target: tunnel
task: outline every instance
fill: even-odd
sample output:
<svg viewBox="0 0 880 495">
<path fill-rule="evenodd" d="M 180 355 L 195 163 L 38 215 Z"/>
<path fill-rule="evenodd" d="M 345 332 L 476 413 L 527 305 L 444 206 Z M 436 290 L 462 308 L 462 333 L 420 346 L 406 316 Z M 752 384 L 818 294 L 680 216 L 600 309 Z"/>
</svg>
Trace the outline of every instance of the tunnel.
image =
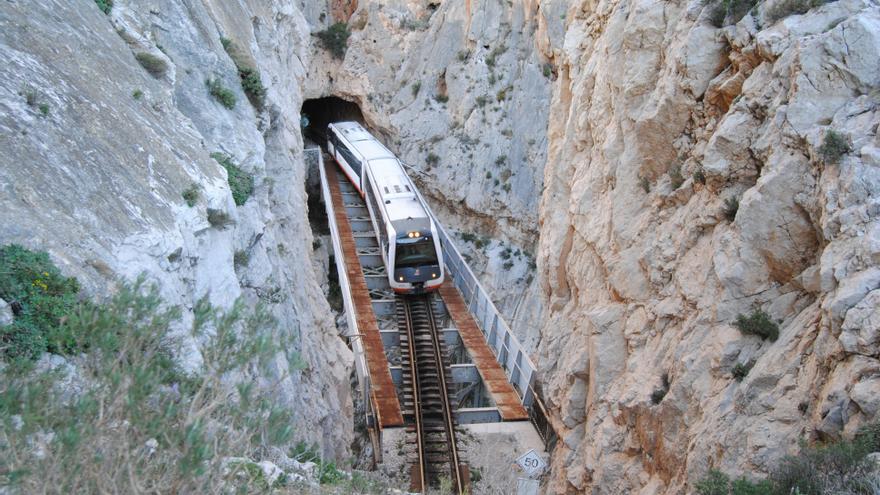
<svg viewBox="0 0 880 495">
<path fill-rule="evenodd" d="M 308 123 L 303 130 L 304 136 L 323 146 L 326 140 L 324 134 L 327 125 L 334 122 L 347 121 L 355 121 L 365 124 L 363 115 L 358 104 L 335 96 L 330 96 L 305 100 L 301 109 L 302 124 Z"/>
</svg>

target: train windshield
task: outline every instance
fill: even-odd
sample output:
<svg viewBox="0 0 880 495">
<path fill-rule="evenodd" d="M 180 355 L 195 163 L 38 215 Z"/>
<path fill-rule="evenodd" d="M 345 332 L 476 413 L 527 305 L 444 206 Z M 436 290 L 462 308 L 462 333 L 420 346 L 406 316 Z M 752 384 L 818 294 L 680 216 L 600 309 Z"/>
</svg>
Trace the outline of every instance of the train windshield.
<svg viewBox="0 0 880 495">
<path fill-rule="evenodd" d="M 429 265 L 438 265 L 438 257 L 431 237 L 423 237 L 415 241 L 405 242 L 398 239 L 395 260 L 395 268 L 413 267 Z"/>
</svg>

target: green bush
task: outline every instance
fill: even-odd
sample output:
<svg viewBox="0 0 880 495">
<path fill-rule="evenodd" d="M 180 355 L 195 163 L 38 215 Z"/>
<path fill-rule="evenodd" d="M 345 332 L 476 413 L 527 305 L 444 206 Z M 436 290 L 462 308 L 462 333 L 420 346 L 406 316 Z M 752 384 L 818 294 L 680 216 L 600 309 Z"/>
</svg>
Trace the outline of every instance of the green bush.
<svg viewBox="0 0 880 495">
<path fill-rule="evenodd" d="M 233 163 L 231 157 L 222 153 L 215 152 L 210 155 L 222 166 L 226 169 L 228 182 L 230 188 L 236 205 L 239 206 L 244 205 L 248 199 L 252 194 L 254 186 L 254 180 L 252 175 L 246 172 Z"/>
<path fill-rule="evenodd" d="M 791 15 L 801 14 L 805 13 L 811 9 L 822 5 L 831 0 L 777 0 L 769 5 L 765 12 L 765 17 L 769 24 L 773 24 L 775 22 Z"/>
<path fill-rule="evenodd" d="M 225 212 L 218 209 L 208 208 L 207 213 L 207 218 L 210 225 L 221 230 L 230 225 L 234 224 L 234 222 L 230 216 Z"/>
<path fill-rule="evenodd" d="M 684 182 L 684 178 L 682 174 L 680 165 L 673 165 L 668 172 L 673 190 L 679 189 Z"/>
<path fill-rule="evenodd" d="M 132 92 L 132 97 L 136 100 L 141 100 L 144 94 L 142 90 L 138 89 L 137 89 Z"/>
<path fill-rule="evenodd" d="M 98 7 L 104 14 L 108 14 L 111 12 L 113 5 L 113 0 L 95 0 L 95 2 Z"/>
<path fill-rule="evenodd" d="M 227 312 L 218 312 L 203 298 L 195 304 L 190 336 L 199 342 L 203 374 L 193 376 L 182 372 L 172 359 L 172 353 L 183 348 L 181 311 L 163 303 L 156 288 L 147 288 L 141 280 L 132 285 L 124 285 L 107 305 L 78 305 L 69 315 L 68 325 L 79 335 L 89 335 L 92 351 L 76 364 L 83 379 L 74 394 L 59 393 L 67 380 L 61 371 L 39 371 L 11 365 L 0 371 L 0 435 L 5 453 L 0 456 L 0 485 L 14 493 L 253 493 L 266 491 L 259 479 L 228 472 L 228 457 L 260 456 L 267 446 L 286 446 L 292 441 L 292 410 L 277 401 L 277 392 L 270 387 L 259 388 L 245 376 L 256 374 L 270 375 L 274 360 L 291 344 L 292 337 L 283 333 L 261 305 L 249 313 L 240 299 Z M 34 448 L 34 439 L 45 434 L 40 449 Z M 21 419 L 16 426 L 10 419 L 14 415 Z M 240 384 L 232 377 L 242 377 Z"/>
<path fill-rule="evenodd" d="M 414 96 L 415 97 L 419 94 L 421 86 L 421 82 L 417 81 L 418 82 L 413 83 L 411 87 L 413 97 Z"/>
<path fill-rule="evenodd" d="M 811 446 L 802 445 L 800 454 L 783 458 L 766 479 L 758 482 L 751 482 L 744 478 L 731 481 L 727 475 L 715 469 L 709 471 L 705 477 L 694 484 L 699 495 L 818 495 L 843 493 L 872 495 L 878 486 L 876 468 L 866 456 L 880 447 L 880 422 L 874 422 L 860 429 L 851 441 L 846 439 L 831 444 Z"/>
<path fill-rule="evenodd" d="M 710 3 L 709 20 L 712 25 L 719 28 L 727 24 L 735 24 L 741 20 L 747 13 L 757 5 L 758 0 L 717 0 Z"/>
<path fill-rule="evenodd" d="M 549 78 L 552 76 L 552 65 L 549 63 L 545 63 L 542 68 L 542 72 L 544 76 L 544 77 Z"/>
<path fill-rule="evenodd" d="M 76 305 L 80 286 L 76 279 L 63 276 L 45 252 L 35 252 L 15 244 L 0 246 L 0 297 L 14 307 L 14 319 L 11 325 L 0 328 L 0 353 L 7 358 L 37 359 L 45 350 L 57 354 L 70 354 L 80 350 L 76 336 L 63 320 Z"/>
<path fill-rule="evenodd" d="M 724 200 L 723 213 L 725 217 L 728 221 L 733 222 L 735 219 L 739 206 L 739 199 L 735 197 L 729 197 Z"/>
<path fill-rule="evenodd" d="M 289 452 L 288 457 L 302 463 L 311 462 L 316 464 L 315 476 L 318 480 L 320 484 L 337 484 L 347 478 L 345 474 L 336 468 L 336 463 L 324 460 L 319 453 L 318 446 L 314 444 L 310 446 L 303 442 L 298 442 Z"/>
<path fill-rule="evenodd" d="M 445 94 L 439 94 L 435 96 L 435 100 L 441 103 L 447 103 L 449 99 L 449 96 Z"/>
<path fill-rule="evenodd" d="M 845 136 L 830 128 L 826 133 L 821 147 L 819 151 L 826 163 L 835 164 L 839 162 L 840 158 L 851 150 L 849 143 Z"/>
<path fill-rule="evenodd" d="M 156 78 L 161 78 L 166 72 L 168 68 L 166 61 L 162 58 L 146 52 L 137 52 L 135 57 L 142 67 L 147 70 L 150 74 Z"/>
<path fill-rule="evenodd" d="M 347 47 L 347 42 L 351 33 L 345 23 L 339 22 L 322 31 L 316 33 L 323 47 L 332 53 L 334 57 L 340 59 L 344 58 Z"/>
<path fill-rule="evenodd" d="M 767 339 L 774 341 L 778 339 L 779 333 L 779 329 L 777 323 L 773 321 L 767 313 L 759 309 L 755 309 L 752 313 L 748 315 L 739 314 L 734 324 L 742 333 L 756 335 L 766 340 Z"/>
<path fill-rule="evenodd" d="M 440 159 L 440 157 L 436 154 L 432 152 L 430 152 L 426 157 L 425 162 L 430 166 L 435 166 L 439 163 Z"/>
<path fill-rule="evenodd" d="M 738 363 L 733 367 L 731 372 L 733 377 L 736 381 L 741 382 L 748 374 L 755 364 L 755 360 L 753 359 L 746 363 Z"/>
<path fill-rule="evenodd" d="M 249 256 L 246 250 L 235 250 L 233 259 L 235 267 L 244 267 L 248 265 L 249 261 Z"/>
<path fill-rule="evenodd" d="M 195 206 L 198 201 L 200 197 L 199 186 L 193 182 L 190 187 L 183 191 L 182 196 L 188 206 L 191 207 Z"/>
<path fill-rule="evenodd" d="M 496 166 L 502 166 L 506 163 L 507 159 L 507 155 L 499 155 L 494 162 Z"/>
<path fill-rule="evenodd" d="M 50 109 L 49 105 L 46 103 L 40 103 L 38 106 L 41 116 L 45 117 L 49 115 Z"/>
<path fill-rule="evenodd" d="M 266 89 L 263 85 L 259 71 L 250 65 L 237 45 L 230 38 L 221 37 L 220 40 L 225 50 L 232 60 L 238 72 L 242 88 L 252 105 L 258 110 L 262 109 L 265 103 Z"/>
<path fill-rule="evenodd" d="M 208 86 L 210 94 L 227 109 L 232 109 L 235 107 L 237 99 L 232 91 L 222 85 L 221 81 L 217 79 L 210 80 L 206 80 L 206 85 Z"/>
</svg>

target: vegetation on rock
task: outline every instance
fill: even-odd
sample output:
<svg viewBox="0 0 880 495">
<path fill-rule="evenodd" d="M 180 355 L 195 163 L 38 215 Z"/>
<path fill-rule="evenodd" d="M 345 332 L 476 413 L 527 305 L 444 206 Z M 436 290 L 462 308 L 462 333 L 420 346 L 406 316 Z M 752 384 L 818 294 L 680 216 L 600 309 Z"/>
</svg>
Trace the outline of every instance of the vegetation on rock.
<svg viewBox="0 0 880 495">
<path fill-rule="evenodd" d="M 775 23 L 777 21 L 789 16 L 805 13 L 811 9 L 823 5 L 831 0 L 778 0 L 769 4 L 765 12 L 765 17 L 769 24 Z"/>
<path fill-rule="evenodd" d="M 37 359 L 45 350 L 57 354 L 69 354 L 81 350 L 80 343 L 69 325 L 65 325 L 65 318 L 77 304 L 80 287 L 76 279 L 63 276 L 45 252 L 36 252 L 15 244 L 0 246 L 0 298 L 12 306 L 14 315 L 13 324 L 0 328 L 0 356 L 9 358 Z"/>
<path fill-rule="evenodd" d="M 851 150 L 849 143 L 845 136 L 830 128 L 825 134 L 822 146 L 820 147 L 819 152 L 822 156 L 825 162 L 831 164 L 835 164 L 839 162 L 840 158 Z"/>
<path fill-rule="evenodd" d="M 774 341 L 778 339 L 779 333 L 779 329 L 777 323 L 773 321 L 767 313 L 759 309 L 755 309 L 752 313 L 748 315 L 739 314 L 734 324 L 742 333 L 756 335 L 766 340 L 767 339 Z"/>
<path fill-rule="evenodd" d="M 208 86 L 210 94 L 227 109 L 234 109 L 237 100 L 234 93 L 223 85 L 219 79 L 210 79 L 205 81 L 207 86 Z"/>
<path fill-rule="evenodd" d="M 153 76 L 160 79 L 166 72 L 168 68 L 166 61 L 162 58 L 146 52 L 137 52 L 135 57 L 139 64 Z"/>
<path fill-rule="evenodd" d="M 347 47 L 347 42 L 351 33 L 345 23 L 340 22 L 334 24 L 326 29 L 316 33 L 323 47 L 332 53 L 334 57 L 340 59 L 344 58 Z"/>
<path fill-rule="evenodd" d="M 264 473 L 237 469 L 232 459 L 260 458 L 269 446 L 290 444 L 293 434 L 290 408 L 279 403 L 270 387 L 261 388 L 246 377 L 255 372 L 270 376 L 270 365 L 289 343 L 262 306 L 246 313 L 244 302 L 238 301 L 226 312 L 215 310 L 204 297 L 196 303 L 189 335 L 200 342 L 203 374 L 185 374 L 171 357 L 181 347 L 181 311 L 164 304 L 155 287 L 147 287 L 142 280 L 125 286 L 106 304 L 82 304 L 65 308 L 66 325 L 81 347 L 91 351 L 66 365 L 49 369 L 9 364 L 0 373 L 0 431 L 5 455 L 0 456 L 0 485 L 22 493 L 57 491 L 64 493 L 95 492 L 215 493 L 220 492 L 248 493 L 267 489 Z M 70 279 L 57 279 L 63 287 L 76 283 Z M 283 484 L 287 479 L 278 476 L 273 485 Z"/>
<path fill-rule="evenodd" d="M 95 0 L 95 2 L 98 7 L 104 14 L 108 14 L 111 12 L 113 5 L 113 0 Z"/>
<path fill-rule="evenodd" d="M 262 109 L 265 103 L 266 89 L 263 85 L 259 71 L 249 63 L 237 44 L 230 39 L 221 37 L 221 43 L 235 65 L 240 79 L 242 88 L 252 105 L 258 110 Z"/>
<path fill-rule="evenodd" d="M 186 203 L 189 207 L 193 207 L 197 203 L 200 196 L 199 187 L 197 184 L 191 184 L 190 187 L 183 191 L 182 196 Z"/>
<path fill-rule="evenodd" d="M 714 469 L 709 471 L 706 476 L 694 485 L 699 495 L 820 495 L 832 493 L 861 494 L 870 495 L 880 490 L 880 474 L 878 468 L 868 454 L 880 450 L 880 422 L 874 422 L 860 429 L 851 441 L 846 439 L 834 443 L 812 446 L 803 445 L 798 455 L 785 457 L 771 472 L 767 479 L 756 482 L 743 478 L 732 480 L 724 473 Z"/>
<path fill-rule="evenodd" d="M 233 198 L 237 206 L 244 205 L 253 192 L 254 182 L 253 176 L 240 168 L 232 161 L 231 157 L 222 153 L 215 152 L 210 155 L 222 166 L 227 170 L 227 180 L 232 193 Z"/>
</svg>

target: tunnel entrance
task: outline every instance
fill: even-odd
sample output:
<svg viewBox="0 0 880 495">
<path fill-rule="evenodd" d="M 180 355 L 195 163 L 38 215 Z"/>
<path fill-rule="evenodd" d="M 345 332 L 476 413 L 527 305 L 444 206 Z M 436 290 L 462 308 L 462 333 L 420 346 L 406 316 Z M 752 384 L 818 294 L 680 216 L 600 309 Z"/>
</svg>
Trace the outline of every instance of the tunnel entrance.
<svg viewBox="0 0 880 495">
<path fill-rule="evenodd" d="M 304 136 L 323 146 L 326 140 L 324 133 L 327 125 L 334 122 L 347 121 L 355 121 L 365 124 L 363 115 L 358 104 L 335 96 L 304 100 L 301 110 L 302 122 L 309 122 L 303 129 Z"/>
</svg>

